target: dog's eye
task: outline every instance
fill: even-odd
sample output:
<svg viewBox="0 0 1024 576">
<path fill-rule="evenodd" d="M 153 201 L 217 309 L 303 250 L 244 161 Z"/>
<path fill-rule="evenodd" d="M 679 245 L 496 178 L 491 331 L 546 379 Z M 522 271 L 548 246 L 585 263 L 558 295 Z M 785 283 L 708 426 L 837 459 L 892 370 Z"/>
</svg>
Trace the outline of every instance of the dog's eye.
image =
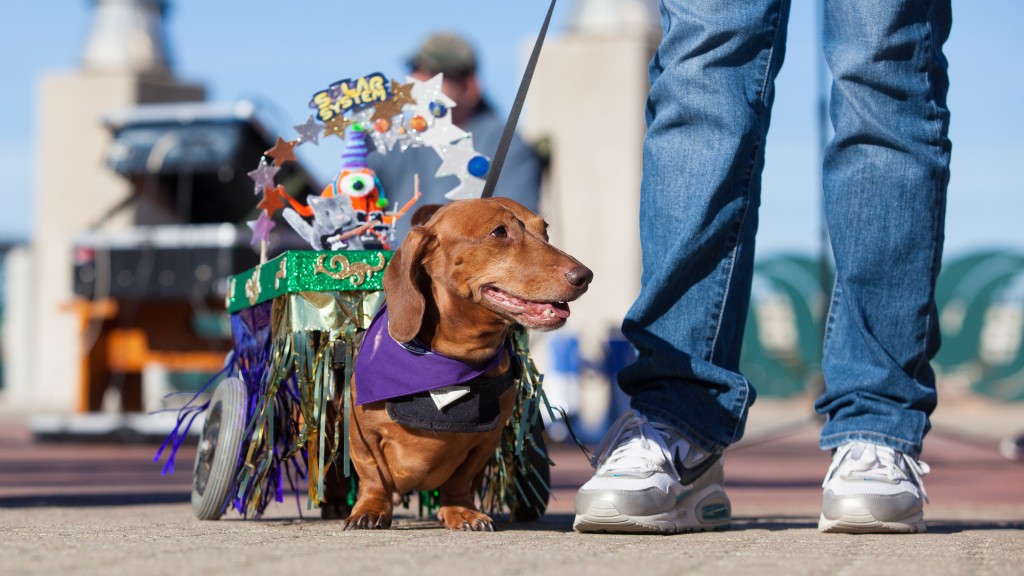
<svg viewBox="0 0 1024 576">
<path fill-rule="evenodd" d="M 504 238 L 507 237 L 507 231 L 505 226 L 499 226 L 491 231 L 489 235 L 500 238 Z"/>
</svg>

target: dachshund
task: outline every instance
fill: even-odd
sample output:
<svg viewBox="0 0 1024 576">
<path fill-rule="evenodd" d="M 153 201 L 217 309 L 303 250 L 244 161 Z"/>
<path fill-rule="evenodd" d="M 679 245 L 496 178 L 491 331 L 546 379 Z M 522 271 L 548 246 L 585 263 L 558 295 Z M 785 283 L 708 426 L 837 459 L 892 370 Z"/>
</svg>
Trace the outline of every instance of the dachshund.
<svg viewBox="0 0 1024 576">
<path fill-rule="evenodd" d="M 352 384 L 354 398 L 348 442 L 352 464 L 359 478 L 357 499 L 345 522 L 345 529 L 388 528 L 392 523 L 393 495 L 422 490 L 440 490 L 439 522 L 451 530 L 494 531 L 494 521 L 475 506 L 474 495 L 482 483 L 485 467 L 499 444 L 503 428 L 512 415 L 517 390 L 508 375 L 515 370 L 507 333 L 513 325 L 544 331 L 560 328 L 570 315 L 568 304 L 586 292 L 594 274 L 575 258 L 549 244 L 546 221 L 522 205 L 505 197 L 454 201 L 438 209 L 425 224 L 412 228 L 384 273 L 386 322 L 368 329 L 359 351 Z M 463 376 L 462 397 L 443 407 L 431 392 L 452 390 L 448 381 L 432 382 L 433 368 L 419 366 L 432 357 Z M 446 419 L 448 411 L 476 414 L 467 431 L 453 431 Z M 453 371 L 439 370 L 451 380 Z"/>
</svg>

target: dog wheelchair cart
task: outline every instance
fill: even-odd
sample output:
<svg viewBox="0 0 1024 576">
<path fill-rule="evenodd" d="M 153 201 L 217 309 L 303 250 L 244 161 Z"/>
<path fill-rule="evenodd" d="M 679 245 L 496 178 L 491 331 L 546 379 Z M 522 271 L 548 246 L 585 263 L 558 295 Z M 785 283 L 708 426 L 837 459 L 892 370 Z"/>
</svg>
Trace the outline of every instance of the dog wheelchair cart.
<svg viewBox="0 0 1024 576">
<path fill-rule="evenodd" d="M 385 250 L 353 250 L 345 251 L 290 251 L 227 280 L 226 308 L 230 316 L 233 344 L 223 371 L 179 411 L 178 425 L 164 445 L 173 447 L 164 473 L 173 469 L 174 457 L 196 415 L 206 413 L 193 471 L 192 506 L 198 519 L 217 520 L 231 506 L 246 517 L 260 517 L 272 500 L 283 501 L 285 492 L 307 493 L 306 509 L 328 505 L 321 514 L 326 518 L 345 517 L 354 502 L 358 481 L 349 465 L 347 446 L 352 373 L 361 337 L 384 300 L 381 279 L 393 252 Z M 480 496 L 482 510 L 492 513 L 507 509 L 513 519 L 536 520 L 545 511 L 550 493 L 550 463 L 542 440 L 541 404 L 546 404 L 539 375 L 529 356 L 525 330 L 515 329 L 514 346 L 521 373 L 515 411 L 503 433 L 502 442 L 489 464 Z M 420 514 L 436 509 L 437 491 L 418 493 Z M 203 402 L 210 387 L 213 395 Z"/>
</svg>

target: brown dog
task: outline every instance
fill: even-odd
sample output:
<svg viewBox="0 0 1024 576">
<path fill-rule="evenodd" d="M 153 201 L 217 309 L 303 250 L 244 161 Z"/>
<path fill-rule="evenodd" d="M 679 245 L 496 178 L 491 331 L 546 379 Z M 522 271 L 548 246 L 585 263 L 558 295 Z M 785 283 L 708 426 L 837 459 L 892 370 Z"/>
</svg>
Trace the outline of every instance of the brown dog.
<svg viewBox="0 0 1024 576">
<path fill-rule="evenodd" d="M 515 322 L 531 329 L 551 330 L 563 326 L 569 314 L 567 303 L 586 292 L 593 273 L 577 260 L 549 244 L 544 220 L 515 201 L 503 198 L 455 201 L 443 207 L 424 225 L 411 230 L 384 273 L 384 286 L 388 307 L 390 337 L 401 343 L 417 340 L 436 353 L 475 366 L 487 366 L 500 354 L 500 361 L 483 376 L 496 376 L 509 370 L 511 362 L 504 346 L 508 330 Z M 500 393 L 500 426 L 487 432 L 435 432 L 401 426 L 390 417 L 383 401 L 372 402 L 353 406 L 349 443 L 352 461 L 360 480 L 357 500 L 345 523 L 345 528 L 386 528 L 391 525 L 394 493 L 439 489 L 441 497 L 438 519 L 451 530 L 494 530 L 492 519 L 475 507 L 474 492 L 482 480 L 484 468 L 497 447 L 503 427 L 512 414 L 516 390 L 514 386 Z"/>
</svg>

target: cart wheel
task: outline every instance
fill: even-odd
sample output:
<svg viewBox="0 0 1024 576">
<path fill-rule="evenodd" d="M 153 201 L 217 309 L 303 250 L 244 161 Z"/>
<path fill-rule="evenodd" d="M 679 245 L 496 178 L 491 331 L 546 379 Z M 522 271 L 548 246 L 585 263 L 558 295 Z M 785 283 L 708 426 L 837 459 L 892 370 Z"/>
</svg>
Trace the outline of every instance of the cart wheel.
<svg viewBox="0 0 1024 576">
<path fill-rule="evenodd" d="M 528 499 L 511 512 L 512 519 L 516 521 L 533 521 L 539 519 L 545 512 L 549 502 L 551 486 L 550 473 L 550 464 L 546 456 L 547 452 L 546 444 L 543 436 L 544 428 L 543 423 L 539 418 L 537 423 L 531 431 L 531 435 L 535 444 L 545 456 L 539 454 L 531 449 L 527 457 L 540 478 L 521 470 L 517 470 L 516 479 L 522 487 Z"/>
<path fill-rule="evenodd" d="M 191 501 L 195 516 L 201 520 L 215 520 L 223 515 L 234 482 L 240 453 L 245 433 L 247 412 L 247 392 L 244 382 L 237 378 L 230 377 L 222 380 L 215 390 L 201 435 L 195 461 Z"/>
</svg>

